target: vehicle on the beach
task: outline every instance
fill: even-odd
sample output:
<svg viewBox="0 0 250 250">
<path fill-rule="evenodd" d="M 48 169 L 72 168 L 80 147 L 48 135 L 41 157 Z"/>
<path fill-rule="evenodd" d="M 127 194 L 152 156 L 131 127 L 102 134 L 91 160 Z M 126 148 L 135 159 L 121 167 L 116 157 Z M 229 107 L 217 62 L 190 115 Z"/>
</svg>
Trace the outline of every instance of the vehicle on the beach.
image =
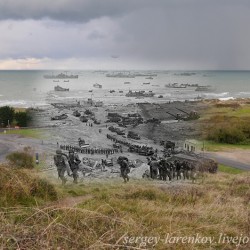
<svg viewBox="0 0 250 250">
<path fill-rule="evenodd" d="M 145 123 L 153 123 L 160 124 L 161 122 L 162 121 L 156 118 L 151 118 L 147 120 L 146 119 Z"/>
<path fill-rule="evenodd" d="M 78 137 L 78 141 L 79 147 L 83 148 L 88 147 L 89 147 L 89 144 L 86 143 L 85 140 L 80 137 L 79 139 Z"/>
<path fill-rule="evenodd" d="M 140 140 L 141 139 L 139 135 L 132 131 L 128 131 L 127 138 L 135 139 L 136 140 Z"/>
<path fill-rule="evenodd" d="M 88 122 L 88 118 L 85 116 L 81 116 L 80 119 L 80 121 L 85 123 Z"/>
<path fill-rule="evenodd" d="M 46 73 L 43 77 L 46 79 L 78 79 L 78 75 L 68 75 L 63 73 L 57 74 L 59 75 L 54 75 L 52 72 L 51 75 L 47 74 Z"/>
<path fill-rule="evenodd" d="M 94 86 L 92 87 L 98 88 L 102 88 L 102 85 L 97 83 L 96 83 L 92 85 Z"/>
<path fill-rule="evenodd" d="M 176 115 L 171 113 L 167 111 L 165 112 L 167 113 L 173 117 L 176 119 L 174 120 L 182 120 L 187 121 L 196 120 L 200 118 L 200 115 L 195 111 L 193 111 L 189 112 L 189 113 L 181 109 L 177 108 L 176 109 L 178 110 L 185 114 L 185 115 L 178 113 Z"/>
<path fill-rule="evenodd" d="M 160 143 L 160 145 L 164 147 L 164 149 L 171 149 L 169 150 L 174 151 L 175 147 L 175 143 L 171 141 L 167 141 L 161 140 Z"/>
<path fill-rule="evenodd" d="M 65 88 L 61 87 L 58 85 L 54 87 L 54 91 L 69 91 L 69 88 Z"/>
<path fill-rule="evenodd" d="M 61 114 L 63 115 L 59 115 L 57 116 L 51 117 L 51 120 L 62 120 L 67 118 L 69 116 L 66 114 Z"/>
<path fill-rule="evenodd" d="M 76 117 L 80 117 L 81 115 L 81 113 L 77 110 L 76 109 L 73 113 L 74 116 Z"/>
</svg>

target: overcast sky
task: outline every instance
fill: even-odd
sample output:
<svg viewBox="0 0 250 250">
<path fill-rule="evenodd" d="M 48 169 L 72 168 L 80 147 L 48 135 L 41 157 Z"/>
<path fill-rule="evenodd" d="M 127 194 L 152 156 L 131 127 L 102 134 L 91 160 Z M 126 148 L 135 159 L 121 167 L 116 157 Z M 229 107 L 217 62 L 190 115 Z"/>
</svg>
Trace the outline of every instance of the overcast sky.
<svg viewBox="0 0 250 250">
<path fill-rule="evenodd" d="M 200 69 L 250 69 L 250 0 L 245 0 L 0 0 L 0 69 L 167 69 L 181 69 L 185 70 Z"/>
</svg>

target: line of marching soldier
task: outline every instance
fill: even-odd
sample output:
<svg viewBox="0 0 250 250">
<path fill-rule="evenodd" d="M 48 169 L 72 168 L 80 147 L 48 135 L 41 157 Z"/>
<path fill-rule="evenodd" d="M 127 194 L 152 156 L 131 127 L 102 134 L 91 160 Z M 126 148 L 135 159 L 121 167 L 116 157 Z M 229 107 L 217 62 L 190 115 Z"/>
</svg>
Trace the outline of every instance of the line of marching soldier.
<svg viewBox="0 0 250 250">
<path fill-rule="evenodd" d="M 151 158 L 147 158 L 148 160 L 148 165 L 150 166 L 150 170 L 149 173 L 145 173 L 143 177 L 146 177 L 154 179 L 158 179 L 166 181 L 168 177 L 169 182 L 170 181 L 176 178 L 177 180 L 183 178 L 184 180 L 187 179 L 193 178 L 194 176 L 195 167 L 190 162 L 177 160 L 169 162 L 165 159 L 163 159 L 157 160 L 156 158 L 152 157 Z"/>
<path fill-rule="evenodd" d="M 107 133 L 107 138 L 113 141 L 113 142 L 122 144 L 128 147 L 129 147 L 130 152 L 133 152 L 140 153 L 140 151 L 152 152 L 153 155 L 155 151 L 152 147 L 149 147 L 145 145 L 140 146 L 140 145 L 133 144 L 123 140 L 119 139 L 118 140 L 115 136 L 108 134 Z"/>
<path fill-rule="evenodd" d="M 101 154 L 108 155 L 116 153 L 120 152 L 118 148 L 107 149 L 109 148 L 82 148 L 74 146 L 68 145 L 60 145 L 60 149 L 65 150 L 73 150 L 75 152 L 85 154 Z"/>
</svg>

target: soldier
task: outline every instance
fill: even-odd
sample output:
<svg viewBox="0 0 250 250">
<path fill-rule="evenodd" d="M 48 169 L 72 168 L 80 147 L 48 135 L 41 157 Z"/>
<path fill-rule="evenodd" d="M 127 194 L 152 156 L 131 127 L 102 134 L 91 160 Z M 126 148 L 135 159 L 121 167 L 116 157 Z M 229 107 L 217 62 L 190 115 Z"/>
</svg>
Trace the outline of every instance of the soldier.
<svg viewBox="0 0 250 250">
<path fill-rule="evenodd" d="M 69 176 L 70 174 L 69 167 L 67 163 L 67 159 L 68 160 L 66 155 L 62 153 L 63 152 L 59 149 L 57 150 L 56 151 L 56 155 L 54 157 L 54 164 L 56 165 L 58 173 L 58 177 L 62 180 L 62 183 L 64 186 L 67 180 L 65 176 L 64 177 L 65 171 L 67 171 Z"/>
<path fill-rule="evenodd" d="M 187 161 L 184 161 L 183 164 L 183 175 L 184 179 L 189 179 L 189 174 L 188 173 L 189 169 L 189 165 Z"/>
<path fill-rule="evenodd" d="M 128 161 L 129 160 L 124 158 L 119 164 L 120 164 L 121 177 L 123 178 L 125 183 L 129 181 L 128 173 L 130 172 Z"/>
<path fill-rule="evenodd" d="M 181 165 L 180 161 L 176 160 L 178 161 L 175 161 L 176 171 L 177 180 L 180 179 L 181 179 Z"/>
<path fill-rule="evenodd" d="M 73 152 L 75 151 L 71 150 L 69 152 L 69 158 L 68 163 L 69 161 L 70 169 L 71 169 L 74 181 L 72 182 L 77 183 L 78 179 L 78 175 L 79 165 L 81 162 L 78 155 L 76 155 L 78 154 Z"/>
<path fill-rule="evenodd" d="M 157 158 L 152 157 L 148 164 L 149 164 L 151 173 L 151 177 L 152 179 L 156 179 L 158 174 L 158 167 L 159 165 L 157 160 L 155 159 Z"/>
<path fill-rule="evenodd" d="M 167 163 L 165 159 L 161 159 L 159 162 L 159 172 L 160 180 L 162 180 L 166 181 L 167 171 Z"/>
</svg>

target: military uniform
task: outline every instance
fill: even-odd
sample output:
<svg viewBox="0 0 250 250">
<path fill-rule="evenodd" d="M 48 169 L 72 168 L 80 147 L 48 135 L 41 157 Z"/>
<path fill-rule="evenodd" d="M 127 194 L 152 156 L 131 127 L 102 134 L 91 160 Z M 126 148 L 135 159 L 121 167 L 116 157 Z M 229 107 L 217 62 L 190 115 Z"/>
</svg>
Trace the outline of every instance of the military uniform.
<svg viewBox="0 0 250 250">
<path fill-rule="evenodd" d="M 62 181 L 63 186 L 65 184 L 67 180 L 64 175 L 65 175 L 65 172 L 69 170 L 68 168 L 67 161 L 67 157 L 63 154 L 61 150 L 57 149 L 59 150 L 56 150 L 56 155 L 54 157 L 54 164 L 56 165 L 58 173 L 58 176 Z"/>
<path fill-rule="evenodd" d="M 79 165 L 81 162 L 78 155 L 72 150 L 70 150 L 69 153 L 69 161 L 70 169 L 71 169 L 74 181 L 72 182 L 77 183 L 78 181 L 78 175 Z"/>
<path fill-rule="evenodd" d="M 128 163 L 128 161 L 124 159 L 124 160 L 121 161 L 120 164 L 121 177 L 124 179 L 124 182 L 128 182 L 129 180 L 128 174 L 130 171 Z"/>
</svg>

